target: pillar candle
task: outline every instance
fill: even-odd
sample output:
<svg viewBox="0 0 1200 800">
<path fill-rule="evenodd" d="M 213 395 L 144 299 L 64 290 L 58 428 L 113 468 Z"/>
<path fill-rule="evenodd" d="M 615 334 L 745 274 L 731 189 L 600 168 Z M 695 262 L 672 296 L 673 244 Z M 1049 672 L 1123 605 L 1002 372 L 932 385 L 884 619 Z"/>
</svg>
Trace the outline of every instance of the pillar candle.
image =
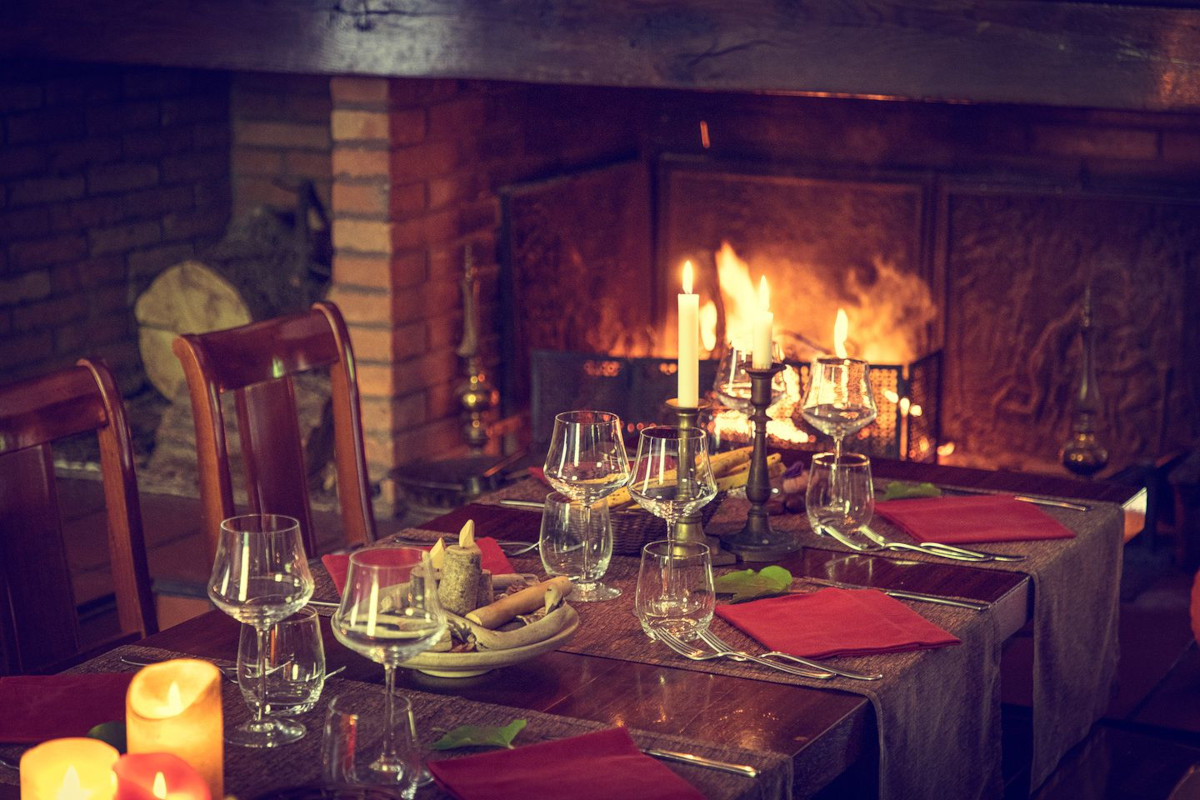
<svg viewBox="0 0 1200 800">
<path fill-rule="evenodd" d="M 113 800 L 115 793 L 115 780 L 112 769 L 119 757 L 118 751 L 110 745 L 97 739 L 83 738 L 64 738 L 45 742 L 30 749 L 21 756 L 19 767 L 20 800 Z"/>
<path fill-rule="evenodd" d="M 145 667 L 134 676 L 127 697 L 127 748 L 129 753 L 170 753 L 182 759 L 203 777 L 212 798 L 223 798 L 223 721 L 221 700 L 220 673 L 216 666 L 206 661 L 189 659 L 176 659 Z"/>
<path fill-rule="evenodd" d="M 123 755 L 113 768 L 117 779 L 116 800 L 211 800 L 210 791 L 204 777 L 179 757 L 169 753 L 138 753 Z"/>
<path fill-rule="evenodd" d="M 698 386 L 699 296 L 693 293 L 693 268 L 691 262 L 686 261 L 683 268 L 683 293 L 678 295 L 678 352 L 677 375 L 677 399 L 680 407 L 693 408 L 698 407 L 699 393 Z"/>
<path fill-rule="evenodd" d="M 752 327 L 752 366 L 756 369 L 769 369 L 773 363 L 773 314 L 769 309 L 769 288 L 764 274 L 760 282 L 759 293 L 759 307 L 753 318 Z"/>
</svg>

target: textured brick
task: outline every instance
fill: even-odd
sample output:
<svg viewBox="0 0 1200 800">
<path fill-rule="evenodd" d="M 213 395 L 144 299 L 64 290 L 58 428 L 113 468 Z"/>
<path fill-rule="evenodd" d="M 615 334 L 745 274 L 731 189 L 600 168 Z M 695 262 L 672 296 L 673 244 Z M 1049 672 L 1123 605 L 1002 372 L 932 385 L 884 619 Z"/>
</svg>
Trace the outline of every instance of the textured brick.
<svg viewBox="0 0 1200 800">
<path fill-rule="evenodd" d="M 413 180 L 445 175 L 454 171 L 459 164 L 459 154 L 457 141 L 437 141 L 395 150 L 391 155 L 389 162 L 391 175 L 394 180 Z"/>
<path fill-rule="evenodd" d="M 7 371 L 17 367 L 38 363 L 43 361 L 53 353 L 53 337 L 49 331 L 39 331 L 22 335 L 16 335 L 0 337 L 0 371 Z"/>
<path fill-rule="evenodd" d="M 162 239 L 167 241 L 217 236 L 223 233 L 229 220 L 227 214 L 219 210 L 205 210 L 201 211 L 173 213 L 165 215 L 162 220 Z"/>
<path fill-rule="evenodd" d="M 399 220 L 393 225 L 391 242 L 394 250 L 404 250 L 426 245 L 454 240 L 458 231 L 458 211 L 451 209 L 415 218 Z"/>
<path fill-rule="evenodd" d="M 40 203 L 50 203 L 74 199 L 82 197 L 85 191 L 85 179 L 81 176 L 71 176 L 59 178 L 50 177 L 23 180 L 11 184 L 9 192 L 9 206 L 16 206 Z"/>
<path fill-rule="evenodd" d="M 374 364 L 360 359 L 357 364 L 358 370 L 358 384 L 360 392 L 364 397 L 392 397 L 394 390 L 395 371 L 391 364 Z"/>
<path fill-rule="evenodd" d="M 189 243 L 173 243 L 155 247 L 143 248 L 130 253 L 128 257 L 128 272 L 131 282 L 148 284 L 151 279 L 170 266 L 192 258 L 196 254 L 193 245 Z M 116 257 L 112 257 L 122 264 L 122 269 L 126 260 Z M 139 292 L 146 287 L 139 286 Z"/>
<path fill-rule="evenodd" d="M 0 242 L 9 242 L 16 239 L 42 236 L 50 232 L 50 215 L 48 209 L 43 206 L 34 206 L 21 209 L 9 210 L 0 212 Z"/>
<path fill-rule="evenodd" d="M 1173 131 L 1169 130 L 1163 132 L 1163 139 L 1162 144 L 1164 160 L 1173 163 L 1189 164 L 1193 165 L 1200 162 L 1200 133 L 1184 131 Z"/>
<path fill-rule="evenodd" d="M 202 149 L 211 148 L 227 148 L 231 139 L 230 125 L 226 122 L 216 123 L 199 123 L 191 127 L 191 136 L 195 146 Z M 186 133 L 186 129 L 176 128 L 169 131 L 173 135 Z"/>
<path fill-rule="evenodd" d="M 152 163 L 120 163 L 96 166 L 87 170 L 87 187 L 89 194 L 95 195 L 113 193 L 126 192 L 130 190 L 146 188 L 157 184 L 160 176 L 158 166 Z"/>
<path fill-rule="evenodd" d="M 389 100 L 390 82 L 387 78 L 334 77 L 329 80 L 329 90 L 332 101 L 336 105 L 370 105 L 378 107 L 384 107 Z"/>
<path fill-rule="evenodd" d="M 332 181 L 332 154 L 328 152 L 298 151 L 289 151 L 284 153 L 284 172 L 292 176 L 297 176 L 322 181 Z"/>
<path fill-rule="evenodd" d="M 355 326 L 352 337 L 356 358 L 365 362 L 389 362 L 412 358 L 422 354 L 428 346 L 428 337 L 424 325 L 417 323 L 394 329 L 389 326 L 373 327 Z"/>
<path fill-rule="evenodd" d="M 226 94 L 193 96 L 166 100 L 161 103 L 161 124 L 165 126 L 189 125 L 195 123 L 227 120 L 229 116 L 229 100 Z"/>
<path fill-rule="evenodd" d="M 116 68 L 102 67 L 98 65 L 87 65 L 87 71 L 48 81 L 45 86 L 46 105 L 57 105 L 108 104 L 116 102 L 123 96 L 119 73 Z"/>
<path fill-rule="evenodd" d="M 387 185 L 380 181 L 368 183 L 352 183 L 343 180 L 335 182 L 333 186 L 333 208 L 338 215 L 358 215 L 386 219 L 388 208 L 389 190 Z"/>
<path fill-rule="evenodd" d="M 391 311 L 391 299 L 388 293 L 375 291 L 362 291 L 335 284 L 330 291 L 330 299 L 339 306 L 348 325 L 392 325 Z"/>
<path fill-rule="evenodd" d="M 353 254 L 341 252 L 335 254 L 333 262 L 334 283 L 348 287 L 385 290 L 392 288 L 391 274 L 389 268 L 390 260 L 386 254 Z"/>
<path fill-rule="evenodd" d="M 234 205 L 233 212 L 235 216 L 247 213 L 261 205 L 273 208 L 295 209 L 295 193 L 275 183 L 274 179 L 234 176 Z"/>
<path fill-rule="evenodd" d="M 452 79 L 418 79 L 399 78 L 390 80 L 389 93 L 389 103 L 394 109 L 410 106 L 426 106 L 430 104 L 445 101 L 456 96 L 460 90 L 459 81 Z"/>
<path fill-rule="evenodd" d="M 91 258 L 75 263 L 80 285 L 85 289 L 90 289 L 95 287 L 118 282 L 124 282 L 126 275 L 125 259 L 120 254 Z"/>
<path fill-rule="evenodd" d="M 459 307 L 461 302 L 458 282 L 454 281 L 427 281 L 410 291 L 398 293 L 394 296 L 394 302 L 391 318 L 396 325 L 441 315 Z"/>
<path fill-rule="evenodd" d="M 118 134 L 129 132 L 157 128 L 159 124 L 160 109 L 158 102 L 148 101 L 137 101 L 87 108 L 86 117 L 88 134 L 95 135 Z"/>
<path fill-rule="evenodd" d="M 177 183 L 201 180 L 212 176 L 229 174 L 229 153 L 224 150 L 205 150 L 184 154 L 165 157 L 161 162 L 162 181 L 169 183 Z"/>
<path fill-rule="evenodd" d="M 397 219 L 415 214 L 424 211 L 429 205 L 427 198 L 427 185 L 423 182 L 414 182 L 401 185 L 393 185 L 388 198 L 388 210 L 393 219 Z"/>
<path fill-rule="evenodd" d="M 29 84 L 14 84 L 0 85 L 0 113 L 31 110 L 41 107 L 44 101 L 44 91 L 41 85 L 31 83 Z"/>
<path fill-rule="evenodd" d="M 79 230 L 95 226 L 109 225 L 127 218 L 128 209 L 123 196 L 110 195 L 103 197 L 91 197 L 50 206 L 49 211 L 52 225 L 55 230 Z"/>
<path fill-rule="evenodd" d="M 49 329 L 84 318 L 87 313 L 87 296 L 76 294 L 29 303 L 13 310 L 13 328 L 18 331 L 29 331 L 43 329 Z"/>
<path fill-rule="evenodd" d="M 161 226 L 158 221 L 145 221 L 92 230 L 88 234 L 92 255 L 99 255 L 120 252 L 158 243 L 162 239 Z"/>
<path fill-rule="evenodd" d="M 234 123 L 234 142 L 240 144 L 273 147 L 287 147 L 317 149 L 328 149 L 332 143 L 328 124 L 306 123 L 295 123 L 268 121 L 242 121 Z"/>
<path fill-rule="evenodd" d="M 334 218 L 332 236 L 334 248 L 345 249 L 357 252 L 366 252 L 387 253 L 391 251 L 391 226 L 389 222 L 343 218 Z"/>
<path fill-rule="evenodd" d="M 64 143 L 55 147 L 49 153 L 49 168 L 51 172 L 60 173 L 72 172 L 88 165 L 103 164 L 115 161 L 122 155 L 122 145 L 120 140 L 114 137 L 104 138 L 91 137 L 80 142 Z"/>
<path fill-rule="evenodd" d="M 0 147 L 0 180 L 4 180 L 36 174 L 45 170 L 49 160 L 46 149 L 31 147 Z"/>
<path fill-rule="evenodd" d="M 333 140 L 338 142 L 349 141 L 372 140 L 387 141 L 389 134 L 389 113 L 381 111 L 349 110 L 334 109 L 331 116 L 331 131 Z"/>
<path fill-rule="evenodd" d="M 486 101 L 483 97 L 476 96 L 456 99 L 450 102 L 431 106 L 428 111 L 428 134 L 430 138 L 459 138 L 466 132 L 482 130 L 486 122 Z"/>
<path fill-rule="evenodd" d="M 332 149 L 332 170 L 334 178 L 343 177 L 352 178 L 389 177 L 390 156 L 387 150 L 339 146 Z"/>
<path fill-rule="evenodd" d="M 283 153 L 276 149 L 253 147 L 236 147 L 232 149 L 231 160 L 231 170 L 235 175 L 276 176 L 283 172 Z"/>
<path fill-rule="evenodd" d="M 1081 157 L 1106 157 L 1128 159 L 1155 159 L 1159 150 L 1159 136 L 1157 131 L 1132 129 L 1099 129 L 1091 127 L 1064 125 L 1034 125 L 1031 130 L 1032 136 L 1032 149 L 1036 153 Z"/>
<path fill-rule="evenodd" d="M 50 108 L 36 111 L 14 114 L 7 119 L 7 139 L 9 144 L 39 143 L 53 142 L 80 138 L 86 133 L 83 112 L 74 108 Z"/>
<path fill-rule="evenodd" d="M 52 290 L 51 274 L 49 270 L 43 269 L 0 280 L 0 297 L 4 305 L 13 305 L 41 299 L 50 295 Z"/>
<path fill-rule="evenodd" d="M 9 257 L 13 268 L 24 271 L 81 258 L 87 254 L 87 242 L 84 236 L 79 234 L 64 234 L 53 237 L 33 240 L 13 242 L 9 248 Z"/>
<path fill-rule="evenodd" d="M 132 160 L 141 160 L 156 159 L 166 155 L 189 152 L 198 145 L 192 128 L 181 127 L 169 129 L 156 128 L 152 130 L 128 133 L 122 136 L 123 153 L 126 158 Z M 227 144 L 227 132 L 225 141 L 215 143 L 219 145 Z"/>
<path fill-rule="evenodd" d="M 189 70 L 160 68 L 148 68 L 128 71 L 121 76 L 122 84 L 125 96 L 132 99 L 164 97 L 188 93 L 193 89 L 193 72 Z"/>
</svg>

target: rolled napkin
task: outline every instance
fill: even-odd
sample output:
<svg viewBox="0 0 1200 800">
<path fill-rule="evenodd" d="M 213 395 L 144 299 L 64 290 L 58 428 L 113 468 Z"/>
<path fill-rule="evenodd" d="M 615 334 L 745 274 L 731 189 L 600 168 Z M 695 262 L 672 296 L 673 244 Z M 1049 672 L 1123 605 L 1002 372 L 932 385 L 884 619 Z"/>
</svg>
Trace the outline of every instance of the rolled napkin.
<svg viewBox="0 0 1200 800">
<path fill-rule="evenodd" d="M 572 800 L 611 800 L 615 798 L 638 798 L 642 800 L 703 800 L 703 795 L 669 768 L 641 753 L 625 728 L 617 727 L 566 739 L 483 753 L 466 757 L 430 760 L 427 766 L 440 787 L 459 800 L 508 800 L 519 797 L 537 798 L 560 797 Z"/>
<path fill-rule="evenodd" d="M 727 605 L 716 605 L 716 614 L 770 649 L 810 658 L 875 654 L 934 648 L 961 643 L 959 639 L 922 617 L 903 603 L 876 590 L 852 590 L 826 588 L 810 594 L 798 594 Z"/>
<path fill-rule="evenodd" d="M 96 725 L 115 720 L 125 720 L 125 696 L 134 673 L 93 673 L 85 674 L 30 676 L 15 676 L 0 678 L 0 743 L 37 743 L 56 738 L 85 736 Z"/>
<path fill-rule="evenodd" d="M 876 503 L 875 512 L 900 527 L 917 541 L 959 544 L 1073 538 L 1075 533 L 1035 505 L 1002 495 L 980 495 L 976 496 L 945 496 L 933 498 L 894 500 Z"/>
<path fill-rule="evenodd" d="M 486 537 L 474 540 L 482 554 L 482 567 L 495 575 L 505 575 L 515 572 L 507 557 L 495 539 Z M 349 554 L 325 554 L 321 560 L 340 594 L 344 588 L 349 562 Z"/>
</svg>

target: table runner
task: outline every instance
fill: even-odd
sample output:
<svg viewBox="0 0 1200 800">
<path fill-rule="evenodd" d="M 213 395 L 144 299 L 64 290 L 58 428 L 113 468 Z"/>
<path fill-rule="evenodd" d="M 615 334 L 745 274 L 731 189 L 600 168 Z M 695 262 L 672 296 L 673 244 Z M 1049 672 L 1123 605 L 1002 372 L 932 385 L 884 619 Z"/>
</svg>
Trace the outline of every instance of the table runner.
<svg viewBox="0 0 1200 800">
<path fill-rule="evenodd" d="M 329 699 L 340 694 L 361 694 L 378 699 L 379 711 L 383 713 L 382 686 L 333 677 L 328 682 L 315 710 L 297 717 L 309 731 L 299 742 L 269 751 L 225 745 L 225 792 L 249 800 L 269 790 L 314 783 L 320 780 L 322 724 Z M 791 759 L 782 754 L 716 746 L 676 736 L 633 730 L 629 731 L 639 746 L 681 751 L 756 767 L 761 774 L 754 780 L 700 767 L 668 762 L 670 768 L 710 798 L 729 800 L 771 800 L 791 797 L 792 777 Z M 519 745 L 564 738 L 607 728 L 603 723 L 467 700 L 459 697 L 407 690 L 403 693 L 412 699 L 419 733 L 426 747 L 446 730 L 463 724 L 502 725 L 517 717 L 529 721 L 516 740 Z M 121 662 L 122 655 L 151 660 L 193 656 L 154 648 L 128 644 L 69 670 L 73 672 L 119 672 L 139 669 Z M 251 715 L 236 683 L 222 681 L 225 726 L 239 725 Z M 442 800 L 450 796 L 432 784 L 418 791 L 420 800 Z M 18 772 L 0 768 L 0 783 L 18 784 Z M 474 749 L 433 753 L 432 758 L 457 757 L 479 751 Z M 23 747 L 1 747 L 0 752 L 16 761 Z"/>
<path fill-rule="evenodd" d="M 1084 737 L 1107 708 L 1115 680 L 1118 651 L 1117 635 L 1124 514 L 1119 505 L 1089 500 L 1088 511 L 1044 507 L 1044 511 L 1077 533 L 1075 539 L 1002 543 L 998 545 L 982 545 L 978 548 L 1026 554 L 1025 562 L 969 564 L 972 568 L 997 569 L 1029 575 L 1033 586 L 1033 736 L 1031 786 L 1036 789 L 1054 770 L 1064 754 Z M 745 522 L 748 502 L 730 497 L 705 528 L 709 534 L 735 533 Z M 804 515 L 786 514 L 770 517 L 774 528 L 795 530 L 803 542 L 824 549 L 849 551 L 830 538 L 813 535 Z M 476 502 L 497 502 L 503 498 L 539 499 L 543 488 L 534 480 L 524 480 L 482 497 Z M 899 528 L 882 518 L 876 518 L 870 525 L 890 539 L 909 541 Z M 945 560 L 910 552 L 902 554 L 873 552 L 876 556 L 941 563 Z"/>
</svg>

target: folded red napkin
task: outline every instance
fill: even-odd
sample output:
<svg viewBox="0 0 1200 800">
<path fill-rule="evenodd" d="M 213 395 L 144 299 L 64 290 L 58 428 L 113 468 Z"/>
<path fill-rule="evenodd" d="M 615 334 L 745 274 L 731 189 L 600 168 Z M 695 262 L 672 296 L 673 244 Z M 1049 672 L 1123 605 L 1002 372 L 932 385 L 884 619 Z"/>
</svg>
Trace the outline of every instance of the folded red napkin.
<svg viewBox="0 0 1200 800">
<path fill-rule="evenodd" d="M 973 496 L 953 496 L 885 501 L 876 504 L 876 513 L 897 525 L 918 541 L 955 544 L 1071 538 L 1076 534 L 1033 504 L 1016 500 L 1012 496 L 992 495 Z"/>
<path fill-rule="evenodd" d="M 666 766 L 641 753 L 625 728 L 617 727 L 575 737 L 464 757 L 428 761 L 428 767 L 439 786 L 460 800 L 510 800 L 517 797 L 560 797 L 572 800 L 612 800 L 616 798 L 637 798 L 641 800 L 702 800 L 703 795 Z"/>
<path fill-rule="evenodd" d="M 731 605 L 716 605 L 716 614 L 754 638 L 769 649 L 812 658 L 907 651 L 960 644 L 960 640 L 924 618 L 899 601 L 876 590 L 852 590 L 825 588 L 811 594 L 797 594 Z"/>
<path fill-rule="evenodd" d="M 488 537 L 482 537 L 475 540 L 482 553 L 482 568 L 491 572 L 495 575 L 513 573 L 514 569 L 496 539 Z M 335 585 L 339 593 L 344 589 L 349 563 L 349 554 L 327 554 L 322 557 L 322 561 Z"/>
<path fill-rule="evenodd" d="M 102 723 L 125 718 L 126 694 L 134 673 L 97 673 L 91 674 L 16 676 L 0 678 L 0 743 L 36 743 L 56 738 L 85 736 L 92 727 Z"/>
</svg>

